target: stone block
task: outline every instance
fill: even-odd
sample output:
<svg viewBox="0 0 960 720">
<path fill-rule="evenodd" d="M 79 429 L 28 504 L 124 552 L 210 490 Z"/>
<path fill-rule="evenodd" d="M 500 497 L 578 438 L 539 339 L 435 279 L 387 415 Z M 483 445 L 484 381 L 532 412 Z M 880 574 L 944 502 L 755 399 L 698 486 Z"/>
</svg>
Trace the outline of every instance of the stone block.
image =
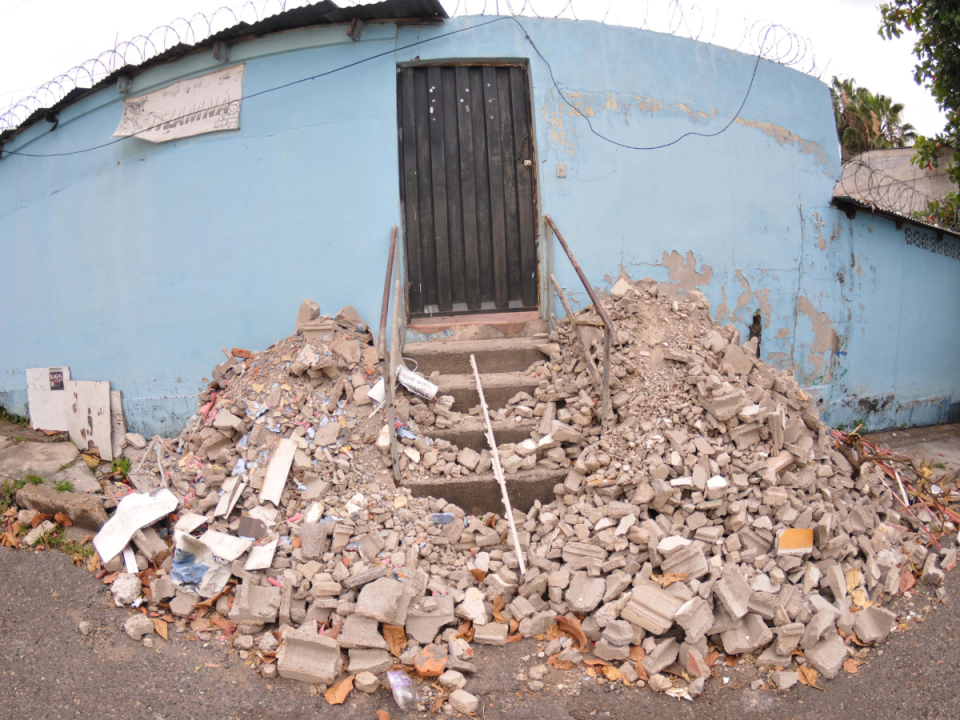
<svg viewBox="0 0 960 720">
<path fill-rule="evenodd" d="M 534 637 L 546 633 L 550 626 L 554 624 L 557 613 L 551 610 L 544 610 L 520 622 L 519 631 L 524 637 Z"/>
<path fill-rule="evenodd" d="M 676 612 L 675 621 L 684 629 L 688 642 L 696 642 L 705 635 L 714 623 L 714 614 L 708 603 L 699 597 L 694 597 L 684 603 Z"/>
<path fill-rule="evenodd" d="M 650 676 L 658 673 L 675 662 L 678 656 L 680 647 L 676 639 L 671 637 L 665 640 L 656 646 L 654 650 L 646 655 L 641 663 L 646 672 Z"/>
<path fill-rule="evenodd" d="M 699 547 L 688 546 L 677 551 L 664 559 L 661 564 L 661 570 L 665 573 L 687 573 L 690 579 L 699 579 L 708 573 L 709 569 L 704 555 Z"/>
<path fill-rule="evenodd" d="M 67 516 L 75 526 L 98 531 L 107 521 L 107 516 L 100 499 L 93 496 L 69 492 L 59 493 L 49 486 L 28 484 L 16 492 L 16 502 L 20 507 L 35 510 L 53 517 L 61 512 Z"/>
<path fill-rule="evenodd" d="M 501 623 L 487 623 L 487 624 L 475 627 L 473 642 L 482 645 L 501 646 L 505 646 L 508 633 L 508 625 Z"/>
<path fill-rule="evenodd" d="M 625 645 L 615 645 L 609 642 L 605 639 L 601 638 L 595 645 L 593 649 L 594 654 L 599 658 L 606 661 L 614 661 L 625 660 L 629 658 L 630 648 Z"/>
</svg>

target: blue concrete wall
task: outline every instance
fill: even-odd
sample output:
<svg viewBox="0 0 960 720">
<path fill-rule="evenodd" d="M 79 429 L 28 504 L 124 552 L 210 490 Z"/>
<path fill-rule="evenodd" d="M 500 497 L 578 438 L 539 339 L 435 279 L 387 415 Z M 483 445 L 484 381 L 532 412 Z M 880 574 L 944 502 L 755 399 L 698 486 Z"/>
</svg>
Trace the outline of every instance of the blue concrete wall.
<svg viewBox="0 0 960 720">
<path fill-rule="evenodd" d="M 878 427 L 900 422 L 937 422 L 955 408 L 960 380 L 956 366 L 957 261 L 908 244 L 892 222 L 862 215 L 851 221 L 828 205 L 840 164 L 828 91 L 823 82 L 763 60 L 739 120 L 717 138 L 690 137 L 662 151 L 623 150 L 595 136 L 582 116 L 563 103 L 524 30 L 551 64 L 555 77 L 599 133 L 629 145 L 660 145 L 690 131 L 712 133 L 726 126 L 744 98 L 756 58 L 670 36 L 585 22 L 524 20 L 463 18 L 428 27 L 369 26 L 360 43 L 347 40 L 345 27 L 307 29 L 239 44 L 231 49 L 231 62 L 246 62 L 241 129 L 157 145 L 131 139 L 91 153 L 46 159 L 4 157 L 0 170 L 0 404 L 19 411 L 26 401 L 24 367 L 68 364 L 75 379 L 107 379 L 124 393 L 128 422 L 143 432 L 173 433 L 194 410 L 196 393 L 225 345 L 261 349 L 292 331 L 299 301 L 310 296 L 331 314 L 349 302 L 376 324 L 390 227 L 400 223 L 396 122 L 396 64 L 402 62 L 475 59 L 530 61 L 540 211 L 552 215 L 598 290 L 622 273 L 659 278 L 667 289 L 705 291 L 718 318 L 745 329 L 756 309 L 764 316 L 763 356 L 795 372 L 822 400 L 827 416 L 836 423 L 863 417 Z M 121 118 L 122 96 L 107 88 L 63 110 L 55 133 L 43 121 L 16 138 L 7 149 L 53 154 L 107 142 Z M 207 51 L 140 74 L 133 82 L 136 94 L 221 67 Z M 393 49 L 398 51 L 342 72 L 253 98 L 254 93 Z M 562 284 L 582 300 L 574 272 L 554 246 L 554 267 Z M 567 163 L 567 178 L 557 178 L 557 162 Z"/>
</svg>

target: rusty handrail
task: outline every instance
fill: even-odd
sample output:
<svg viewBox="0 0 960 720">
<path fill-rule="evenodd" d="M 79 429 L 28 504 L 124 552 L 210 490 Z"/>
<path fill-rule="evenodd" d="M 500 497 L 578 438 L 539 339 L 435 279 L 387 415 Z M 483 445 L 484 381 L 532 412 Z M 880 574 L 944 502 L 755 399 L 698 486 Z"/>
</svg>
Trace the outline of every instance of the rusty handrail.
<svg viewBox="0 0 960 720">
<path fill-rule="evenodd" d="M 617 334 L 614 326 L 608 315 L 588 282 L 582 270 L 551 217 L 547 215 L 543 217 L 557 238 L 578 275 L 592 302 L 597 313 L 600 317 L 611 336 L 615 344 L 617 341 Z"/>
<path fill-rule="evenodd" d="M 378 357 L 383 361 L 386 357 L 386 329 L 391 289 L 391 283 L 398 231 L 397 225 L 394 225 L 392 229 L 385 284 L 384 289 L 379 329 L 378 344 Z"/>
<path fill-rule="evenodd" d="M 604 344 L 603 353 L 603 369 L 601 379 L 602 384 L 601 397 L 601 424 L 604 431 L 608 429 L 611 414 L 610 403 L 610 361 L 611 341 L 618 342 L 615 327 L 588 282 L 583 272 L 564 239 L 557 228 L 551 217 L 548 215 L 543 217 L 552 231 L 556 236 L 592 301 L 594 307 L 604 326 L 603 340 Z M 589 364 L 596 374 L 596 366 L 591 357 L 585 342 L 558 283 L 555 277 L 551 271 L 550 277 L 569 317 L 572 326 L 579 337 Z"/>
</svg>

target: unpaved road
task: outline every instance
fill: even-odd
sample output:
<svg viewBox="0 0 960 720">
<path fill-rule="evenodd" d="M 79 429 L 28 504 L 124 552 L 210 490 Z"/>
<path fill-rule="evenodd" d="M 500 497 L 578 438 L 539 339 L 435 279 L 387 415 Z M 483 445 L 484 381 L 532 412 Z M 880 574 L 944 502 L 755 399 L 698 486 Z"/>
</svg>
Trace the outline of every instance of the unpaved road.
<svg viewBox="0 0 960 720">
<path fill-rule="evenodd" d="M 70 718 L 128 720 L 209 718 L 374 720 L 377 708 L 387 709 L 393 719 L 415 715 L 400 713 L 384 689 L 368 697 L 355 690 L 344 706 L 330 708 L 322 697 L 311 697 L 307 686 L 284 680 L 266 682 L 250 671 L 226 645 L 203 646 L 185 633 L 171 636 L 170 644 L 157 638 L 153 650 L 132 641 L 119 628 L 129 611 L 111 607 L 109 590 L 84 570 L 72 566 L 69 557 L 54 551 L 34 552 L 1 548 L 0 553 L 0 718 L 35 720 Z M 925 608 L 934 606 L 925 620 L 906 632 L 893 635 L 855 676 L 845 675 L 825 684 L 824 692 L 801 686 L 782 694 L 750 690 L 753 669 L 742 665 L 722 671 L 733 679 L 727 686 L 712 678 L 704 695 L 693 703 L 655 695 L 649 690 L 611 692 L 586 678 L 582 670 L 548 676 L 547 690 L 533 695 L 516 676 L 518 668 L 530 668 L 535 659 L 520 660 L 536 651 L 535 641 L 527 640 L 499 649 L 477 647 L 478 676 L 469 681 L 467 689 L 481 698 L 480 718 L 574 720 L 645 718 L 709 718 L 713 720 L 741 720 L 745 718 L 831 720 L 835 718 L 882 720 L 957 719 L 960 709 L 960 571 L 948 575 L 949 597 L 940 605 L 916 595 L 912 609 L 922 615 Z M 81 619 L 93 623 L 96 631 L 84 638 L 76 629 Z M 573 686 L 580 695 L 563 695 Z"/>
</svg>

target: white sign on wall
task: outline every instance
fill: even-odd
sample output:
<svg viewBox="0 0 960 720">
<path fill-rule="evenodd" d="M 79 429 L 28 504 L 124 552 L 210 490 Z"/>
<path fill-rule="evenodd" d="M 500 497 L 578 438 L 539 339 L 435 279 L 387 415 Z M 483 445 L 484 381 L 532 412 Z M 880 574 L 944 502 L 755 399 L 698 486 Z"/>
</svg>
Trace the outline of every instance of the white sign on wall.
<svg viewBox="0 0 960 720">
<path fill-rule="evenodd" d="M 242 64 L 219 71 L 178 82 L 154 92 L 124 101 L 124 112 L 114 137 L 135 137 L 152 142 L 160 142 L 223 130 L 239 129 L 239 119 L 244 69 Z"/>
</svg>

